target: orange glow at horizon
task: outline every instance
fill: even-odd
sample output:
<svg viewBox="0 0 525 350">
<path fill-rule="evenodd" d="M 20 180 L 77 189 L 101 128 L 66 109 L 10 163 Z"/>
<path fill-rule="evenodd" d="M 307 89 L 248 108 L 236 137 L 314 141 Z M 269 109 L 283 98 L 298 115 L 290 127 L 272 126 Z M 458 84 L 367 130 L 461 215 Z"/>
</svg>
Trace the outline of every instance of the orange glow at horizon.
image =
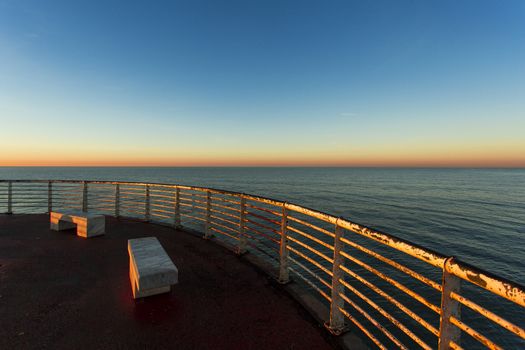
<svg viewBox="0 0 525 350">
<path fill-rule="evenodd" d="M 525 167 L 525 153 L 523 149 L 516 148 L 512 151 L 492 150 L 483 149 L 475 150 L 446 150 L 442 151 L 430 150 L 402 150 L 405 152 L 389 152 L 369 151 L 357 154 L 338 152 L 302 152 L 282 154 L 266 153 L 262 152 L 250 154 L 235 154 L 231 155 L 220 153 L 213 155 L 207 155 L 200 152 L 193 154 L 181 154 L 175 151 L 173 157 L 168 154 L 156 155 L 138 154 L 132 151 L 117 154 L 82 151 L 57 153 L 52 151 L 53 156 L 46 154 L 35 154 L 31 152 L 22 152 L 18 154 L 0 155 L 0 166 L 162 166 L 294 166 L 379 167 Z"/>
</svg>

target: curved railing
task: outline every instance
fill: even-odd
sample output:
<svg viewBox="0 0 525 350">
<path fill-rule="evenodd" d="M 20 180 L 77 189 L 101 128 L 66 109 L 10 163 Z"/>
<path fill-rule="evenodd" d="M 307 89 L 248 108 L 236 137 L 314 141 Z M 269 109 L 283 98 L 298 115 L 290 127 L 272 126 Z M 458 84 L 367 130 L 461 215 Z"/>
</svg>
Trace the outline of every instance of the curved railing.
<svg viewBox="0 0 525 350">
<path fill-rule="evenodd" d="M 205 238 L 214 237 L 240 254 L 248 250 L 271 265 L 279 282 L 286 283 L 292 277 L 326 303 L 330 310 L 327 328 L 335 334 L 344 332 L 348 323 L 360 329 L 378 348 L 385 349 L 393 346 L 403 349 L 422 348 L 461 349 L 460 340 L 465 348 L 480 344 L 493 349 L 507 347 L 513 348 L 524 345 L 525 331 L 519 324 L 524 321 L 525 291 L 523 286 L 472 266 L 452 257 L 448 257 L 394 236 L 371 229 L 348 220 L 295 204 L 248 194 L 198 187 L 166 184 L 105 181 L 45 180 L 0 180 L 0 212 L 13 213 L 38 213 L 72 209 L 98 212 L 117 217 L 131 217 L 179 228 L 192 228 L 204 233 Z M 493 308 L 491 312 L 483 304 Z M 461 338 L 463 333 L 470 336 Z"/>
</svg>

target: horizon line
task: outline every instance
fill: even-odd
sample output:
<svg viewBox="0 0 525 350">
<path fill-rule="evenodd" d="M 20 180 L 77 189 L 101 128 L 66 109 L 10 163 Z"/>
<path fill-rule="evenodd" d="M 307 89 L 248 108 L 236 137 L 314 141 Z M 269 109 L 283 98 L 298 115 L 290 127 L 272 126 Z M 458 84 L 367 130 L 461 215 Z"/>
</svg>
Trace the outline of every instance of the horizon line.
<svg viewBox="0 0 525 350">
<path fill-rule="evenodd" d="M 86 168 L 357 168 L 380 168 L 403 169 L 525 169 L 525 165 L 445 165 L 447 164 L 439 165 L 325 165 L 319 164 L 315 165 L 263 165 L 177 165 L 157 165 L 153 164 L 139 165 L 134 164 L 124 165 L 91 164 L 89 165 L 0 165 L 0 168 Z"/>
</svg>

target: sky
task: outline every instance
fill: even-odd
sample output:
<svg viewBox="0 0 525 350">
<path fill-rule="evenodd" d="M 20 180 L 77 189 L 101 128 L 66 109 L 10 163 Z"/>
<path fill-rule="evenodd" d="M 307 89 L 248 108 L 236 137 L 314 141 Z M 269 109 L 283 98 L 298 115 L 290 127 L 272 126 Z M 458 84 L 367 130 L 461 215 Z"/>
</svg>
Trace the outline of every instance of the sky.
<svg viewBox="0 0 525 350">
<path fill-rule="evenodd" d="M 525 167 L 525 1 L 248 1 L 51 1 L 0 0 L 0 165 L 217 166 L 396 166 Z"/>
</svg>

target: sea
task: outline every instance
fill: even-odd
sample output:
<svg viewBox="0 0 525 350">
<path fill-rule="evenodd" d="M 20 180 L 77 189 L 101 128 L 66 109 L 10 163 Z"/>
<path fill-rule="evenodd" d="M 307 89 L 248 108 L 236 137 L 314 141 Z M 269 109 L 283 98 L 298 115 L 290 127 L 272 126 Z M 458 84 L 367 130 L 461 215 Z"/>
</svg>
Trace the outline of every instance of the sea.
<svg viewBox="0 0 525 350">
<path fill-rule="evenodd" d="M 202 186 L 253 194 L 295 203 L 335 215 L 402 238 L 449 256 L 455 256 L 466 262 L 521 284 L 525 284 L 525 169 L 413 168 L 268 167 L 0 167 L 0 179 L 23 179 L 108 180 L 150 182 Z"/>
</svg>

